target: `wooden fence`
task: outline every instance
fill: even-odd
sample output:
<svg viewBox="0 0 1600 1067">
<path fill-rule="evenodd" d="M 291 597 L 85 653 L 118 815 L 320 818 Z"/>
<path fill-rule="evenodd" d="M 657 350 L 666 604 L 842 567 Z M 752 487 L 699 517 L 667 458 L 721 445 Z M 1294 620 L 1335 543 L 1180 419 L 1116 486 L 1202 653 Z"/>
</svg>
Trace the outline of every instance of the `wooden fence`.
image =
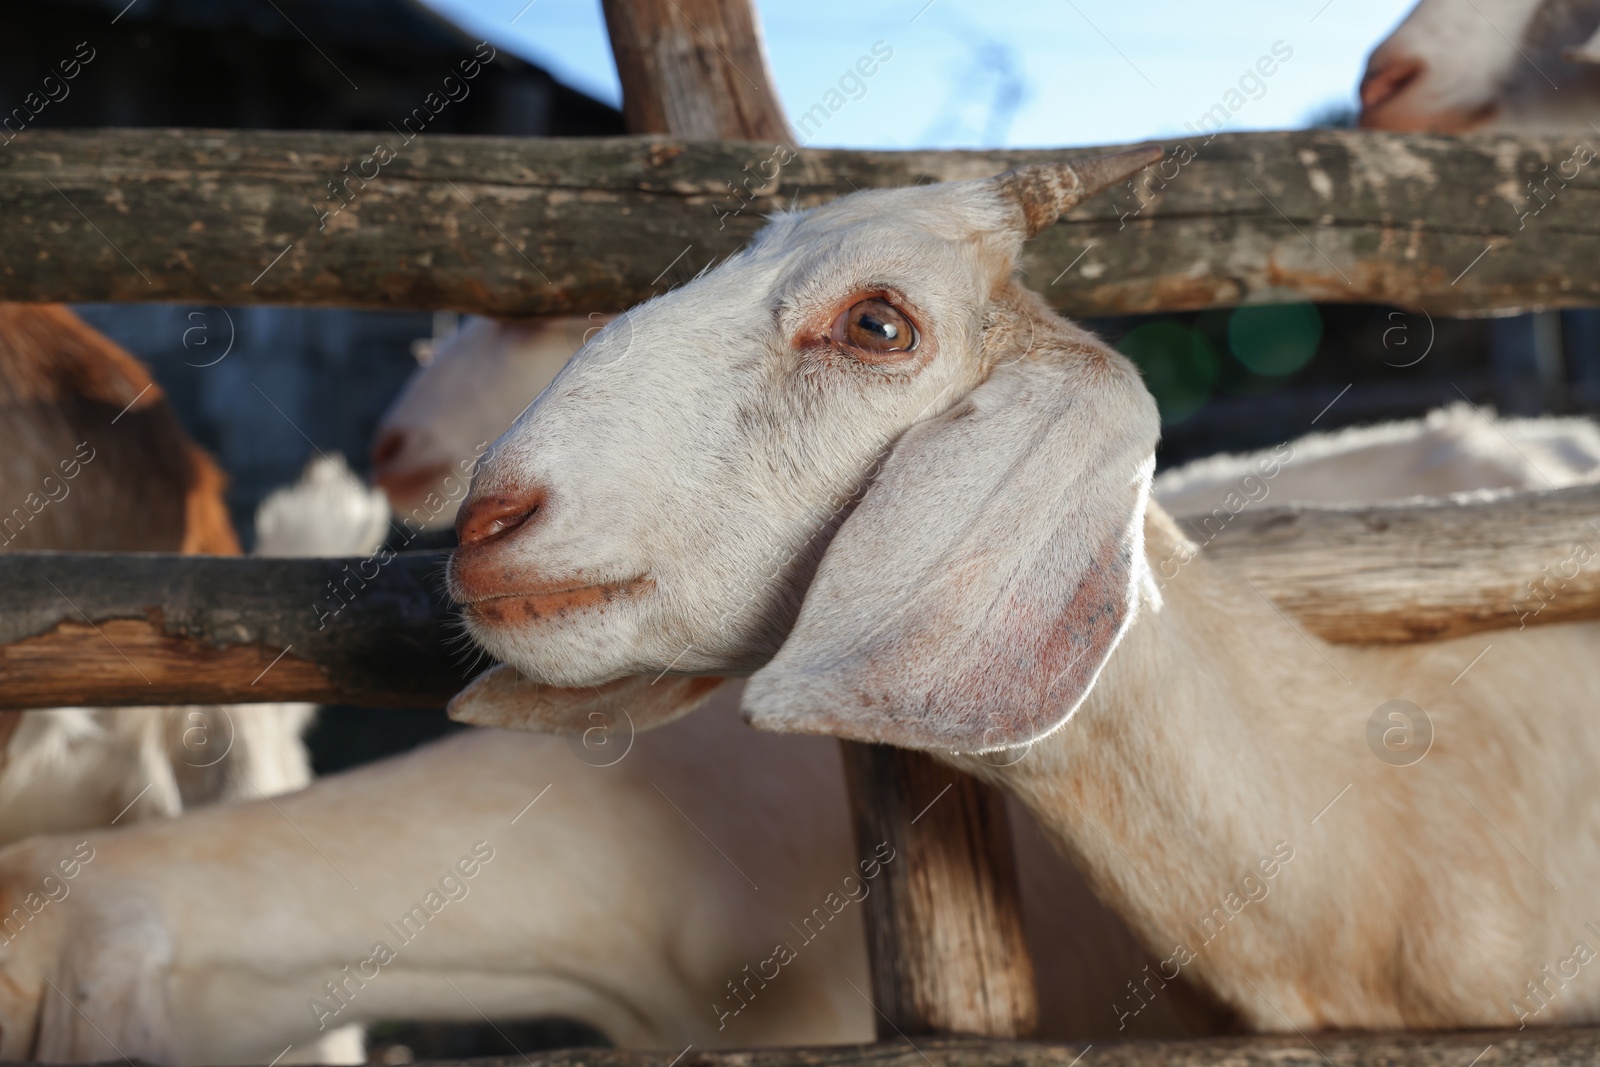
<svg viewBox="0 0 1600 1067">
<path fill-rule="evenodd" d="M 622 310 L 687 278 L 742 246 L 773 210 L 816 204 L 852 190 L 992 175 L 1018 163 L 1108 151 L 882 152 L 799 149 L 768 184 L 754 180 L 792 152 L 768 142 L 683 142 L 660 138 L 560 140 L 376 134 L 109 130 L 21 133 L 0 155 L 0 299 L 310 305 L 454 310 L 511 316 Z M 1581 169 L 1544 208 L 1526 186 L 1572 154 L 1570 141 L 1552 137 L 1459 139 L 1346 131 L 1226 134 L 1211 141 L 1169 144 L 1169 159 L 1133 183 L 1087 203 L 1029 244 L 1024 265 L 1031 285 L 1075 317 L 1165 311 L 1289 299 L 1390 304 L 1452 314 L 1600 304 L 1600 168 Z M 395 157 L 380 167 L 372 161 L 378 144 L 392 144 Z"/>
<path fill-rule="evenodd" d="M 743 245 L 768 211 L 816 203 L 853 189 L 988 175 L 1029 159 L 1072 157 L 1076 152 L 900 153 L 799 150 L 771 182 L 742 191 L 778 147 L 764 142 L 686 142 L 656 137 L 578 142 L 420 136 L 375 160 L 384 135 L 189 131 L 21 134 L 0 155 L 0 299 L 443 308 L 508 315 L 619 310 L 675 285 Z M 1024 265 L 1030 284 L 1076 316 L 1171 310 L 1289 299 L 1378 302 L 1455 314 L 1600 303 L 1598 177 L 1583 169 L 1549 202 L 1521 199 L 1527 182 L 1572 153 L 1560 138 L 1456 139 L 1324 131 L 1220 136 L 1207 143 L 1169 146 L 1172 164 L 1072 213 L 1031 245 Z M 461 685 L 465 658 L 440 593 L 438 555 L 371 561 L 212 560 L 38 553 L 0 556 L 0 707 L 301 699 L 382 705 L 437 703 Z M 1461 508 L 1250 509 L 1209 535 L 1205 516 L 1194 519 L 1206 552 L 1230 557 L 1310 630 L 1337 641 L 1412 641 L 1521 622 L 1522 589 L 1576 542 L 1590 543 L 1600 490 L 1535 493 Z M 1095 1052 L 1095 1063 L 1466 1063 L 1492 1046 L 1496 1063 L 1592 1063 L 1600 1049 L 1594 1030 L 1516 1034 L 1382 1035 L 1120 1045 Z M 688 1056 L 688 1064 L 814 1063 L 1074 1064 L 1082 1047 L 921 1039 L 856 1048 Z M 1600 616 L 1600 584 L 1582 580 L 1532 615 L 1534 623 Z M 549 1055 L 549 1064 L 658 1064 L 665 1056 L 587 1050 Z M 874 931 L 891 948 L 916 933 Z M 891 813 L 888 796 L 855 808 Z M 874 982 L 881 1000 L 895 995 L 887 978 Z"/>
</svg>

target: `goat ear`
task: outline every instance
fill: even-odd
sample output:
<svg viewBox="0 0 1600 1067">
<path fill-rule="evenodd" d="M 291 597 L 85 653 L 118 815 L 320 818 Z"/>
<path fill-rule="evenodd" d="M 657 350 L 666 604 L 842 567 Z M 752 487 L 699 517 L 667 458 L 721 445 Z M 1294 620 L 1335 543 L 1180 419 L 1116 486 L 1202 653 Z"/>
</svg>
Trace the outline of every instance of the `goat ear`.
<svg viewBox="0 0 1600 1067">
<path fill-rule="evenodd" d="M 564 688 L 524 680 L 511 666 L 500 664 L 481 674 L 448 703 L 449 718 L 473 725 L 581 738 L 598 725 L 605 728 L 616 715 L 624 715 L 637 731 L 664 725 L 698 708 L 725 679 L 718 677 L 674 677 L 628 676 L 596 687 Z"/>
<path fill-rule="evenodd" d="M 1005 364 L 949 411 L 905 432 L 855 512 L 844 522 L 820 563 L 792 632 L 771 663 L 753 676 L 744 694 L 745 715 L 757 727 L 787 732 L 822 733 L 915 749 L 973 751 L 1019 744 L 1044 736 L 1066 720 L 1088 692 L 1131 618 L 1143 562 L 1143 522 L 1160 420 L 1132 364 L 1091 338 L 1058 332 L 1026 358 Z"/>
<path fill-rule="evenodd" d="M 1021 166 L 990 179 L 1002 199 L 1020 209 L 1022 233 L 1028 238 L 1038 234 L 1077 204 L 1130 177 L 1163 157 L 1163 150 L 1157 146 L 1147 146 L 1114 154 L 1069 162 L 1041 163 Z"/>
</svg>

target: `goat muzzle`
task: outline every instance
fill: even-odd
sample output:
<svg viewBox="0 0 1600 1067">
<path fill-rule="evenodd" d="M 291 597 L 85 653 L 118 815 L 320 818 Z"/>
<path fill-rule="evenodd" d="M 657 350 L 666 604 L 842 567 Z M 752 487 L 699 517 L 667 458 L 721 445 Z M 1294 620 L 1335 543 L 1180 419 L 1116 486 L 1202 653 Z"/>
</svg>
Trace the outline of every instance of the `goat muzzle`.
<svg viewBox="0 0 1600 1067">
<path fill-rule="evenodd" d="M 476 499 L 471 499 L 461 508 L 456 521 L 456 530 L 461 548 L 466 549 L 490 543 L 504 538 L 534 522 L 547 504 L 548 492 L 542 487 L 487 494 Z"/>
</svg>

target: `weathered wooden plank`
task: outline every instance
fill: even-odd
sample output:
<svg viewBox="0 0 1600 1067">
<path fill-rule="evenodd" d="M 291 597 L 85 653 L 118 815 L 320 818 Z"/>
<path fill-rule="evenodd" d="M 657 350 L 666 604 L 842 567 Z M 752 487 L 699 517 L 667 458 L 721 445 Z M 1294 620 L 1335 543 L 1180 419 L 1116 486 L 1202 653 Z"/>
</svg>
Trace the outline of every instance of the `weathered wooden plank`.
<svg viewBox="0 0 1600 1067">
<path fill-rule="evenodd" d="M 1203 546 L 1205 555 L 1251 579 L 1266 595 L 1313 633 L 1340 643 L 1399 643 L 1459 636 L 1481 631 L 1600 617 L 1600 486 L 1497 495 L 1464 506 L 1446 501 L 1340 508 L 1284 507 L 1189 518 L 1181 524 Z"/>
<path fill-rule="evenodd" d="M 857 152 L 731 142 L 686 143 L 659 138 L 550 140 L 296 132 L 105 130 L 23 133 L 0 154 L 0 299 L 152 301 L 442 308 L 510 315 L 620 310 L 670 286 L 741 246 L 773 209 L 812 205 L 853 189 L 992 174 L 1021 162 L 1107 151 Z M 1030 245 L 1025 265 L 1032 283 L 1071 315 L 1104 315 L 1298 298 L 1389 303 L 1451 313 L 1600 303 L 1600 168 L 1572 162 L 1578 138 L 1464 138 L 1326 130 L 1229 135 L 1168 145 L 1169 159 L 1129 185 L 1080 208 Z"/>
<path fill-rule="evenodd" d="M 471 658 L 442 591 L 443 555 L 411 552 L 380 560 L 274 559 L 136 554 L 0 553 L 0 707 L 186 703 L 221 703 L 293 700 L 385 706 L 440 706 L 465 683 Z"/>
<path fill-rule="evenodd" d="M 1005 799 L 997 789 L 933 760 L 927 753 L 844 741 L 842 748 L 859 853 L 871 857 L 874 847 L 890 846 L 895 861 L 882 866 L 885 890 L 865 900 L 869 953 L 880 1040 L 934 1033 L 1020 1038 L 1034 1033 L 1039 1019 L 1034 974 L 1021 919 L 1020 901 Z"/>
<path fill-rule="evenodd" d="M 756 14 L 748 0 L 602 0 L 606 23 L 623 95 L 623 110 L 629 132 L 693 139 L 734 138 L 794 142 L 770 77 Z"/>
<path fill-rule="evenodd" d="M 1600 1028 L 1530 1028 L 1520 1031 L 1489 1031 L 1263 1036 L 1163 1042 L 1147 1041 L 1112 1042 L 1081 1045 L 931 1037 L 874 1044 L 739 1051 L 670 1050 L 654 1051 L 584 1048 L 529 1053 L 525 1056 L 449 1061 L 420 1061 L 416 1067 L 668 1067 L 675 1063 L 680 1067 L 1068 1067 L 1081 1063 L 1082 1067 L 1463 1067 L 1479 1061 L 1499 1067 L 1589 1067 L 1600 1059 Z"/>
</svg>

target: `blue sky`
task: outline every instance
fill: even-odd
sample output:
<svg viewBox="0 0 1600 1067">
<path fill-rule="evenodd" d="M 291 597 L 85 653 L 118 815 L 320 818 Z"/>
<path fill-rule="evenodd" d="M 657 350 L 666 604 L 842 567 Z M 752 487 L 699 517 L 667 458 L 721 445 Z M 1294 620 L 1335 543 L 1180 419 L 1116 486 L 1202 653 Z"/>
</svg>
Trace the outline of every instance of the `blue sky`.
<svg viewBox="0 0 1600 1067">
<path fill-rule="evenodd" d="M 866 84 L 866 94 L 850 101 L 804 144 L 873 148 L 1031 147 L 1106 144 L 1175 135 L 1225 95 L 1275 43 L 1292 54 L 1234 116 L 1231 130 L 1301 127 L 1315 111 L 1331 105 L 1351 104 L 1366 54 L 1398 21 L 1414 0 L 1009 0 L 880 0 L 757 0 L 774 74 L 791 122 L 819 100 L 879 41 L 894 54 Z M 621 98 L 597 0 L 428 0 L 429 4 L 470 31 L 544 66 L 566 82 L 613 103 Z"/>
</svg>

